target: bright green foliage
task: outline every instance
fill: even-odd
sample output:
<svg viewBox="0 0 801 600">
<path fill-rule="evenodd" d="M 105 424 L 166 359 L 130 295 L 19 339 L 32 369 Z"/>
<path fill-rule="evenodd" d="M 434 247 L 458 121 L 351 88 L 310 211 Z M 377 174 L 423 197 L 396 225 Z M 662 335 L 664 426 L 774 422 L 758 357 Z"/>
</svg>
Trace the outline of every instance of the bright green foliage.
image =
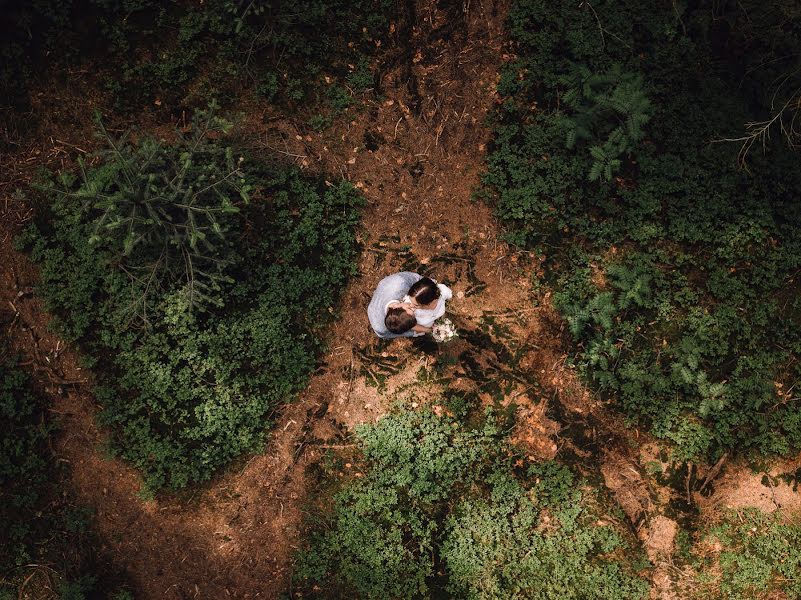
<svg viewBox="0 0 801 600">
<path fill-rule="evenodd" d="M 772 592 L 784 593 L 782 597 L 801 598 L 801 525 L 785 521 L 780 513 L 765 514 L 757 509 L 748 509 L 739 513 L 731 513 L 722 524 L 712 527 L 705 535 L 705 544 L 719 543 L 723 546 L 719 559 L 720 574 L 710 576 L 705 568 L 702 587 L 719 591 L 718 595 L 726 600 L 749 600 L 766 597 Z"/>
<path fill-rule="evenodd" d="M 145 140 L 138 148 L 112 148 L 101 153 L 102 165 L 86 170 L 84 181 L 54 196 L 51 217 L 41 219 L 38 230 L 28 233 L 33 259 L 42 264 L 40 291 L 65 337 L 79 342 L 98 372 L 97 397 L 103 407 L 101 418 L 114 432 L 114 449 L 142 470 L 149 488 L 177 488 L 208 478 L 219 467 L 261 444 L 271 411 L 301 386 L 314 363 L 319 344 L 315 335 L 337 300 L 341 288 L 353 270 L 356 251 L 354 233 L 362 200 L 347 182 L 330 186 L 304 178 L 295 170 L 248 161 L 231 163 L 233 154 L 218 141 L 191 139 L 169 146 Z M 120 190 L 108 175 L 120 176 L 123 160 L 132 177 L 130 189 L 149 189 L 153 215 L 135 221 L 136 244 L 126 253 L 127 229 L 104 227 L 118 216 L 148 206 L 143 197 L 124 196 L 116 205 L 97 190 Z M 204 265 L 203 310 L 191 310 L 193 295 L 181 253 L 200 257 L 193 265 L 197 293 L 199 264 Z M 172 227 L 185 218 L 207 237 L 194 243 Z M 159 156 L 168 176 L 155 177 L 142 165 Z M 176 176 L 185 192 L 183 199 L 171 196 Z M 76 202 L 73 198 L 89 188 L 92 201 Z M 232 175 L 237 181 L 216 187 L 214 183 Z M 242 194 L 250 189 L 251 204 L 244 204 Z M 165 259 L 177 264 L 159 266 Z M 200 192 L 212 187 L 213 196 Z M 146 320 L 141 317 L 146 298 Z"/>
<path fill-rule="evenodd" d="M 449 575 L 449 590 L 454 598 L 499 599 L 509 598 L 553 600 L 577 598 L 596 599 L 643 598 L 647 589 L 645 583 L 627 574 L 617 562 L 602 557 L 621 547 L 622 539 L 612 528 L 591 526 L 588 512 L 580 503 L 583 495 L 576 490 L 565 502 L 553 506 L 547 514 L 542 511 L 545 504 L 538 496 L 539 488 L 547 488 L 551 483 L 546 478 L 528 492 L 513 478 L 506 474 L 495 474 L 489 482 L 492 487 L 488 498 L 463 501 L 448 520 L 442 553 Z"/>
<path fill-rule="evenodd" d="M 483 462 L 497 455 L 498 429 L 489 422 L 483 429 L 472 431 L 459 427 L 458 423 L 427 413 L 409 413 L 386 417 L 374 426 L 362 426 L 356 431 L 370 468 L 365 478 L 356 480 L 337 495 L 333 529 L 315 536 L 310 550 L 302 559 L 297 572 L 302 579 L 322 581 L 332 578 L 343 591 L 350 590 L 366 598 L 410 598 L 428 594 L 428 580 L 435 574 L 431 557 L 441 533 L 442 523 L 439 514 L 457 492 L 456 487 L 469 486 L 480 473 Z"/>
<path fill-rule="evenodd" d="M 546 276 L 557 289 L 555 301 L 576 341 L 575 361 L 600 390 L 617 400 L 626 413 L 650 425 L 654 434 L 673 441 L 677 459 L 720 453 L 726 446 L 781 454 L 801 446 L 801 407 L 797 394 L 785 394 L 801 376 L 801 297 L 797 275 L 801 264 L 801 208 L 795 191 L 801 188 L 797 155 L 776 143 L 762 157 L 752 152 L 750 174 L 737 169 L 737 146 L 708 143 L 762 115 L 751 79 L 743 80 L 744 67 L 726 49 L 743 31 L 720 32 L 705 3 L 697 8 L 628 1 L 613 3 L 540 3 L 520 0 L 512 7 L 509 24 L 518 57 L 504 69 L 498 89 L 506 97 L 496 114 L 494 147 L 488 159 L 485 191 L 510 229 L 509 240 L 546 256 Z M 773 5 L 748 2 L 749 27 L 768 17 Z M 732 24 L 745 25 L 735 14 L 725 14 Z M 597 150 L 585 153 L 581 140 Z"/>
<path fill-rule="evenodd" d="M 0 546 L 0 570 L 4 571 L 31 561 L 34 537 L 42 533 L 36 531 L 45 521 L 37 513 L 42 503 L 40 496 L 41 489 L 48 480 L 50 468 L 46 441 L 49 433 L 49 427 L 42 419 L 42 409 L 28 389 L 27 377 L 15 365 L 3 362 L 0 366 L 0 417 L 3 425 L 0 432 L 0 521 L 3 525 L 3 542 Z M 0 350 L 6 351 L 1 345 Z"/>
<path fill-rule="evenodd" d="M 453 419 L 428 413 L 403 412 L 387 416 L 374 425 L 360 427 L 358 434 L 366 462 L 364 477 L 351 481 L 338 494 L 330 524 L 314 533 L 296 568 L 296 576 L 308 585 L 316 582 L 328 597 L 398 598 L 442 597 L 443 593 L 462 598 L 642 598 L 647 588 L 643 582 L 625 571 L 607 555 L 622 546 L 622 539 L 609 527 L 592 526 L 592 514 L 568 469 L 551 463 L 533 466 L 527 474 L 512 468 L 511 452 L 493 415 L 473 428 Z"/>
</svg>

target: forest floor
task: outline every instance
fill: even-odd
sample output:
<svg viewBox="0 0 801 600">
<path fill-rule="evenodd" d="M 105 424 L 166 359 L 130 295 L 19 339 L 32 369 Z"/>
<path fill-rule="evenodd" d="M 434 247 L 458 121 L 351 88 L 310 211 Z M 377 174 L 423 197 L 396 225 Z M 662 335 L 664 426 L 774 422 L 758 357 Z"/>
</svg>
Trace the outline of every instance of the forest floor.
<svg viewBox="0 0 801 600">
<path fill-rule="evenodd" d="M 292 562 L 316 480 L 314 467 L 329 450 L 347 450 L 354 426 L 378 419 L 398 403 L 415 408 L 436 403 L 445 384 L 517 413 L 513 440 L 532 457 L 566 459 L 610 494 L 628 516 L 627 528 L 640 539 L 655 568 L 650 571 L 653 597 L 683 597 L 681 571 L 670 562 L 678 524 L 690 519 L 712 519 L 719 508 L 757 505 L 767 509 L 801 507 L 799 495 L 782 482 L 768 488 L 744 465 L 726 464 L 716 471 L 700 465 L 675 474 L 673 482 L 655 478 L 646 466 L 655 462 L 670 470 L 658 443 L 630 426 L 587 390 L 566 362 L 570 339 L 549 302 L 550 292 L 536 280 L 542 258 L 505 245 L 490 207 L 470 199 L 479 182 L 490 134 L 487 118 L 495 103 L 498 71 L 508 52 L 503 31 L 505 5 L 486 0 L 466 12 L 439 9 L 434 2 L 420 1 L 394 65 L 381 75 L 381 93 L 354 105 L 330 128 L 320 134 L 251 100 L 242 101 L 240 135 L 254 151 L 281 156 L 312 172 L 339 174 L 354 183 L 366 197 L 359 273 L 345 291 L 337 320 L 330 327 L 328 352 L 300 398 L 283 407 L 264 452 L 249 457 L 185 497 L 142 498 L 138 473 L 104 451 L 105 433 L 96 426 L 90 374 L 80 370 L 78 354 L 47 329 L 48 318 L 36 294 L 37 273 L 26 257 L 12 249 L 12 234 L 31 217 L 33 209 L 13 199 L 12 190 L 25 184 L 38 166 L 69 166 L 78 154 L 91 149 L 88 97 L 75 79 L 56 95 L 41 94 L 39 109 L 58 121 L 23 149 L 2 159 L 0 189 L 0 308 L 10 341 L 51 401 L 60 429 L 53 446 L 58 457 L 70 465 L 68 484 L 77 501 L 95 510 L 94 527 L 103 545 L 95 550 L 116 564 L 143 598 L 275 598 L 290 589 Z M 382 343 L 370 332 L 365 309 L 375 285 L 384 275 L 401 270 L 421 271 L 452 287 L 455 296 L 448 307 L 462 337 L 443 346 L 406 339 Z M 710 476 L 704 495 L 691 491 L 690 482 Z M 791 470 L 796 463 L 777 465 L 773 472 Z"/>
</svg>

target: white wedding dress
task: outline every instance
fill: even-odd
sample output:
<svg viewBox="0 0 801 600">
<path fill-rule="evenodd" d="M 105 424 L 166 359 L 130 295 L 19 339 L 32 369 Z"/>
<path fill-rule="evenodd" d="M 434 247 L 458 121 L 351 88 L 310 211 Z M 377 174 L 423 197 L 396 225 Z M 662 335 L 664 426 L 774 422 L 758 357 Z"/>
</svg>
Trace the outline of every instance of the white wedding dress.
<svg viewBox="0 0 801 600">
<path fill-rule="evenodd" d="M 431 327 L 435 321 L 444 315 L 445 309 L 446 301 L 452 298 L 452 290 L 448 287 L 442 284 L 436 284 L 440 290 L 440 296 L 434 309 L 415 309 L 414 315 L 418 325 L 426 327 Z"/>
</svg>

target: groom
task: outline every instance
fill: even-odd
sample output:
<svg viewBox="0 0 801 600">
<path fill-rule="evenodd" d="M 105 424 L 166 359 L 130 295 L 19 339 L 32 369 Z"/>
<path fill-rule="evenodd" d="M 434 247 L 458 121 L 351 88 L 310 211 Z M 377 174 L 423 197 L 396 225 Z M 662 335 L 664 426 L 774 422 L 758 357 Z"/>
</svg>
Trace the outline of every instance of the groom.
<svg viewBox="0 0 801 600">
<path fill-rule="evenodd" d="M 400 337 L 415 337 L 428 332 L 431 328 L 418 325 L 414 315 L 415 306 L 414 302 L 403 302 L 410 287 L 423 277 L 413 272 L 401 272 L 386 277 L 379 282 L 368 307 L 368 315 L 371 327 L 381 339 L 390 339 Z"/>
</svg>

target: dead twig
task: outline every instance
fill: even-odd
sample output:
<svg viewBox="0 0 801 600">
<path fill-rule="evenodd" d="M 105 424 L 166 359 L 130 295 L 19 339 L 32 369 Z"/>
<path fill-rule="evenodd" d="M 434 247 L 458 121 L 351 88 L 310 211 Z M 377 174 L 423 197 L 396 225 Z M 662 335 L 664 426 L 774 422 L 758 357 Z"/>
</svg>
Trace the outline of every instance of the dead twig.
<svg viewBox="0 0 801 600">
<path fill-rule="evenodd" d="M 346 403 L 348 403 L 350 399 L 353 388 L 354 382 L 354 377 L 355 373 L 354 368 L 353 351 L 351 351 L 350 365 L 349 370 L 349 382 L 348 391 L 346 399 Z"/>
<path fill-rule="evenodd" d="M 444 131 L 447 122 L 450 115 L 446 115 L 444 119 L 441 123 L 439 128 L 438 129 L 435 140 L 435 147 L 438 147 L 438 141 L 441 135 Z"/>
<path fill-rule="evenodd" d="M 602 24 L 598 15 L 593 6 L 586 0 L 581 3 L 580 8 L 585 6 L 589 8 L 593 14 L 596 20 L 599 30 L 602 44 L 602 48 L 605 48 L 605 43 L 604 30 Z"/>
<path fill-rule="evenodd" d="M 299 159 L 304 159 L 308 157 L 305 155 L 301 155 L 282 150 L 274 148 L 265 143 L 265 147 L 275 152 L 288 156 Z"/>
<path fill-rule="evenodd" d="M 698 490 L 699 493 L 703 492 L 707 485 L 713 481 L 719 474 L 722 468 L 728 457 L 728 452 L 724 452 L 724 453 L 721 457 L 709 471 L 706 476 L 702 484 Z"/>
<path fill-rule="evenodd" d="M 776 124 L 780 132 L 785 138 L 790 147 L 796 147 L 801 136 L 801 129 L 796 121 L 801 109 L 801 88 L 797 88 L 789 98 L 775 113 L 770 119 L 746 123 L 744 135 L 737 137 L 714 139 L 711 143 L 732 142 L 742 142 L 741 148 L 738 153 L 737 161 L 744 170 L 748 171 L 747 156 L 755 144 L 761 145 L 764 154 L 772 130 Z M 785 118 L 786 113 L 792 111 L 792 116 L 788 122 Z M 770 109 L 774 109 L 774 102 L 772 101 Z"/>
<path fill-rule="evenodd" d="M 75 149 L 84 154 L 87 154 L 87 151 L 81 148 L 76 145 L 63 141 L 59 139 L 54 140 L 58 143 L 62 144 Z"/>
<path fill-rule="evenodd" d="M 687 465 L 688 469 L 687 476 L 685 480 L 685 486 L 686 496 L 688 504 L 692 505 L 693 503 L 690 487 L 694 466 L 693 462 L 688 462 Z"/>
<path fill-rule="evenodd" d="M 33 352 L 37 363 L 42 363 L 43 361 L 40 350 L 38 340 L 35 335 L 31 327 L 27 327 L 26 330 L 30 337 L 32 344 Z"/>
<path fill-rule="evenodd" d="M 14 317 L 7 329 L 6 335 L 9 336 L 11 332 L 18 321 L 20 316 L 20 312 L 15 312 Z"/>
<path fill-rule="evenodd" d="M 778 510 L 781 507 L 780 503 L 776 500 L 775 487 L 773 483 L 771 475 L 766 471 L 764 473 L 766 480 L 767 478 L 768 485 L 771 491 L 772 501 Z"/>
</svg>

